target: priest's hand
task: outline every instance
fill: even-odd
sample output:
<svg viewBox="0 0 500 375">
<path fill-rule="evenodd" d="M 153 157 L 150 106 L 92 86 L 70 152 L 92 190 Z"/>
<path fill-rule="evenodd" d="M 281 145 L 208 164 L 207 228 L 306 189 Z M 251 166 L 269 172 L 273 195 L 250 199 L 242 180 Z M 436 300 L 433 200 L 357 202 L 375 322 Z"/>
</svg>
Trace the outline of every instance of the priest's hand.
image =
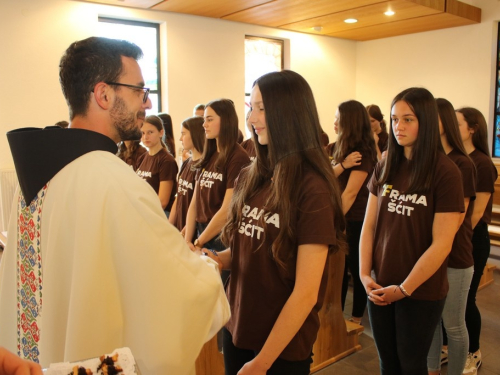
<svg viewBox="0 0 500 375">
<path fill-rule="evenodd" d="M 5 375 L 43 375 L 40 365 L 30 361 L 24 360 L 0 346 L 0 374 Z"/>
</svg>

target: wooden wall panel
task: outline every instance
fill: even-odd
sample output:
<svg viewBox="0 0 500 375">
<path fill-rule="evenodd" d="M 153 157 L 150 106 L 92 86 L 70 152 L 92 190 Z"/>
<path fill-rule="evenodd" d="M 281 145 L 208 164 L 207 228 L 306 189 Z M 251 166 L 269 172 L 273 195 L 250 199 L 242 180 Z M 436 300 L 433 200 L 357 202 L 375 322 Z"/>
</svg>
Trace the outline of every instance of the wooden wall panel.
<svg viewBox="0 0 500 375">
<path fill-rule="evenodd" d="M 176 12 L 208 17 L 219 18 L 247 9 L 252 9 L 258 6 L 262 6 L 267 3 L 274 2 L 273 0 L 209 0 L 205 1 L 197 0 L 168 0 L 156 5 L 152 9 L 164 11 Z"/>
</svg>

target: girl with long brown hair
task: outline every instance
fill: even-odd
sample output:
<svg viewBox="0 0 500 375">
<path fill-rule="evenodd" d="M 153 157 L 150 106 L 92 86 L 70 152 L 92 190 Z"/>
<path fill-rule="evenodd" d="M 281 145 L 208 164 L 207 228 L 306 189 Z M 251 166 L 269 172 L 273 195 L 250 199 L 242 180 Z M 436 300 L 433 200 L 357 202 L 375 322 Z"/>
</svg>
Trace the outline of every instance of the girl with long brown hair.
<svg viewBox="0 0 500 375">
<path fill-rule="evenodd" d="M 323 301 L 327 278 L 325 267 L 329 252 L 345 248 L 345 221 L 342 212 L 339 189 L 327 156 L 321 144 L 321 130 L 315 103 L 311 89 L 303 77 L 291 70 L 265 74 L 255 82 L 251 94 L 251 114 L 249 120 L 253 127 L 252 135 L 256 148 L 256 160 L 240 174 L 235 188 L 227 223 L 223 230 L 223 240 L 229 247 L 216 257 L 209 253 L 210 257 L 219 261 L 222 268 L 231 270 L 227 293 L 233 316 L 224 330 L 223 344 L 226 375 L 269 374 L 304 375 L 309 374 L 313 346 L 319 326 L 318 313 Z"/>
</svg>

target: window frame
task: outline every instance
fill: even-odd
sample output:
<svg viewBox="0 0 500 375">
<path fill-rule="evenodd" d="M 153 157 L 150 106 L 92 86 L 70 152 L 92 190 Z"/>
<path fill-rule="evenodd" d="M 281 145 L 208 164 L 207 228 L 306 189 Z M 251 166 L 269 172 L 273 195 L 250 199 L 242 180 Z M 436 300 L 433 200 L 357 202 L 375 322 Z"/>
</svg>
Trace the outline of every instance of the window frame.
<svg viewBox="0 0 500 375">
<path fill-rule="evenodd" d="M 156 29 L 156 36 L 157 70 L 157 87 L 155 90 L 151 89 L 149 94 L 157 95 L 158 101 L 158 113 L 162 113 L 161 75 L 161 65 L 160 42 L 160 24 L 153 22 L 135 21 L 109 17 L 99 16 L 98 18 L 98 22 L 104 22 L 118 24 L 126 25 L 135 26 L 147 27 Z"/>
</svg>

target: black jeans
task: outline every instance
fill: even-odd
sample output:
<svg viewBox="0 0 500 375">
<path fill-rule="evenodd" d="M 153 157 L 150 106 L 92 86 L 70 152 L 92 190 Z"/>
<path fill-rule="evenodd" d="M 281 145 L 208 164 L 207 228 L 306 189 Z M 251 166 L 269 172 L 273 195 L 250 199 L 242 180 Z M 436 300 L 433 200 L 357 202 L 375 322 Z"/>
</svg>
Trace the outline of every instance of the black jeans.
<svg viewBox="0 0 500 375">
<path fill-rule="evenodd" d="M 367 297 L 365 289 L 360 279 L 359 272 L 359 244 L 363 221 L 358 222 L 347 221 L 346 232 L 349 249 L 349 253 L 345 258 L 344 276 L 343 279 L 341 300 L 342 306 L 342 310 L 344 310 L 345 301 L 348 288 L 349 277 L 348 276 L 348 268 L 352 276 L 353 282 L 353 304 L 351 317 L 363 317 L 365 310 L 367 301 Z"/>
<path fill-rule="evenodd" d="M 465 317 L 467 329 L 469 334 L 469 352 L 473 353 L 479 350 L 480 346 L 481 316 L 478 308 L 476 304 L 476 295 L 483 272 L 490 254 L 490 239 L 487 224 L 481 220 L 480 220 L 474 229 L 472 238 L 474 265 L 474 272 L 469 291 L 466 308 L 466 313 Z"/>
<path fill-rule="evenodd" d="M 254 359 L 258 353 L 256 351 L 237 348 L 233 343 L 231 333 L 225 328 L 223 328 L 223 347 L 225 371 L 225 375 L 236 375 L 241 368 L 248 362 Z M 310 365 L 312 362 L 312 353 L 311 356 L 305 360 L 301 361 L 288 361 L 278 358 L 267 372 L 267 375 L 310 375 Z"/>
<path fill-rule="evenodd" d="M 379 356 L 381 375 L 427 375 L 427 357 L 436 327 L 440 319 L 444 307 L 445 299 L 434 301 L 417 300 L 410 298 L 405 298 L 386 306 L 377 306 L 368 300 L 368 309 L 371 326 Z"/>
</svg>

